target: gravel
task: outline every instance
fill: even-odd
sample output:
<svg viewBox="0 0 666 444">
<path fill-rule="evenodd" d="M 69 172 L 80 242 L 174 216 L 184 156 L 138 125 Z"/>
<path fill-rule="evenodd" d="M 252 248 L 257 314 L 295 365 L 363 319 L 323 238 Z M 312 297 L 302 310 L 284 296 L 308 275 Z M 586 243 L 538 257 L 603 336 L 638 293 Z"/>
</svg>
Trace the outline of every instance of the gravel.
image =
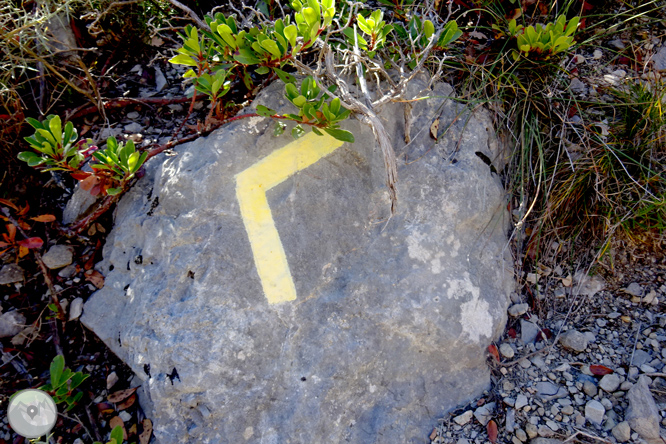
<svg viewBox="0 0 666 444">
<path fill-rule="evenodd" d="M 496 382 L 491 391 L 465 405 L 442 420 L 436 430 L 439 443 L 456 443 L 464 439 L 470 444 L 484 444 L 488 442 L 486 424 L 491 418 L 497 423 L 499 434 L 497 442 L 515 444 L 560 442 L 580 431 L 610 444 L 630 442 L 638 444 L 649 441 L 659 434 L 660 426 L 666 426 L 666 378 L 662 373 L 666 367 L 666 315 L 660 308 L 645 302 L 646 295 L 654 291 L 656 300 L 666 297 L 666 264 L 658 267 L 658 278 L 623 277 L 625 282 L 605 282 L 602 289 L 570 314 L 571 300 L 553 298 L 548 301 L 556 301 L 548 312 L 533 313 L 531 309 L 517 317 L 511 315 L 505 335 L 499 342 L 501 366 L 491 357 L 489 361 Z M 573 275 L 572 271 L 562 270 L 552 278 L 558 280 L 551 288 L 552 294 L 562 286 L 558 277 Z M 541 330 L 549 332 L 547 340 L 536 334 Z M 637 299 L 627 289 L 643 296 Z M 539 285 L 545 285 L 544 278 L 539 277 Z M 597 276 L 596 288 L 602 284 Z"/>
</svg>

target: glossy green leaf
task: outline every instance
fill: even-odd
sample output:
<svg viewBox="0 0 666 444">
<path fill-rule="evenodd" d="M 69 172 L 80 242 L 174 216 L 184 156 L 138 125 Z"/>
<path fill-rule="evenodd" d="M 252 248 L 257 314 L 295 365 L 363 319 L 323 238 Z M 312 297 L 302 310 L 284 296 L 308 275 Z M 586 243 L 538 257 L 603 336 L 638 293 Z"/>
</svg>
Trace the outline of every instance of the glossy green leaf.
<svg viewBox="0 0 666 444">
<path fill-rule="evenodd" d="M 182 54 L 180 54 L 168 60 L 170 63 L 175 64 L 190 66 L 197 66 L 197 62 L 190 57 Z"/>
<path fill-rule="evenodd" d="M 306 133 L 305 132 L 301 126 L 302 125 L 298 125 L 294 127 L 291 132 L 292 136 L 294 139 L 298 139 L 304 135 Z"/>
<path fill-rule="evenodd" d="M 255 73 L 259 75 L 264 75 L 271 71 L 270 70 L 268 67 L 265 66 L 261 66 L 255 70 Z"/>
<path fill-rule="evenodd" d="M 261 46 L 268 51 L 269 51 L 272 56 L 276 59 L 280 59 L 282 56 L 282 54 L 276 42 L 267 39 L 261 42 Z"/>
<path fill-rule="evenodd" d="M 55 388 L 60 386 L 60 379 L 63 373 L 65 366 L 65 361 L 63 355 L 57 355 L 53 360 L 50 366 L 50 380 L 51 386 Z"/>
<path fill-rule="evenodd" d="M 257 113 L 261 116 L 268 117 L 272 116 L 276 114 L 276 111 L 266 107 L 266 106 L 261 105 L 257 105 Z"/>
<path fill-rule="evenodd" d="M 294 105 L 300 108 L 301 107 L 306 103 L 307 103 L 307 99 L 302 95 L 299 95 L 293 99 L 292 102 Z"/>
<path fill-rule="evenodd" d="M 282 70 L 277 68 L 273 68 L 274 71 L 282 81 L 286 84 L 293 84 L 296 82 L 296 78 L 293 75 L 286 72 Z"/>
<path fill-rule="evenodd" d="M 298 31 L 295 25 L 292 24 L 284 28 L 284 34 L 285 36 L 293 48 L 296 44 L 296 40 Z"/>
<path fill-rule="evenodd" d="M 338 140 L 345 142 L 354 143 L 355 140 L 353 134 L 350 132 L 345 130 L 339 129 L 323 128 L 324 131 L 330 135 Z"/>
<path fill-rule="evenodd" d="M 233 55 L 234 60 L 244 65 L 251 65 L 259 63 L 259 59 L 255 56 L 248 50 L 241 50 L 241 53 Z"/>
<path fill-rule="evenodd" d="M 429 39 L 431 38 L 435 31 L 434 24 L 429 20 L 425 20 L 423 24 L 423 30 L 426 38 Z"/>
<path fill-rule="evenodd" d="M 284 122 L 276 121 L 276 125 L 273 132 L 274 136 L 279 136 L 283 134 L 286 128 L 286 124 L 282 123 Z"/>
</svg>

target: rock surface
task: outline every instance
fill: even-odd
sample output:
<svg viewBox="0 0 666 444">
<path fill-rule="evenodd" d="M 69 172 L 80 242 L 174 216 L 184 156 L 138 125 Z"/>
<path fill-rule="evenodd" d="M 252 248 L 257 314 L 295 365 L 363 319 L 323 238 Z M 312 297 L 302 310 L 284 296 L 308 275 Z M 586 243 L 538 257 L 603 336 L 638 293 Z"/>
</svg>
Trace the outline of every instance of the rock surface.
<svg viewBox="0 0 666 444">
<path fill-rule="evenodd" d="M 106 286 L 87 301 L 81 320 L 145 381 L 140 399 L 159 443 L 277 442 L 282 443 L 326 442 L 403 443 L 423 442 L 431 420 L 489 387 L 489 372 L 485 362 L 486 347 L 503 329 L 513 280 L 506 250 L 504 192 L 498 179 L 477 152 L 491 159 L 497 158 L 483 116 L 460 120 L 457 106 L 443 98 L 452 95 L 450 87 L 441 85 L 433 95 L 442 98 L 415 102 L 411 145 L 403 146 L 403 109 L 395 104 L 381 114 L 394 142 L 399 161 L 399 211 L 390 221 L 383 162 L 370 129 L 353 121 L 344 124 L 357 139 L 281 182 L 262 187 L 288 264 L 281 277 L 292 275 L 296 300 L 269 304 L 269 294 L 281 285 L 268 285 L 266 275 L 284 264 L 279 261 L 257 273 L 253 251 L 263 254 L 261 239 L 251 244 L 244 224 L 257 220 L 239 209 L 235 177 L 262 159 L 261 165 L 272 165 L 271 153 L 288 145 L 319 149 L 332 141 L 308 134 L 296 144 L 289 136 L 273 137 L 273 122 L 259 117 L 235 122 L 207 138 L 177 149 L 179 155 L 148 169 L 146 176 L 120 201 L 99 269 L 106 277 Z M 279 111 L 283 85 L 267 88 L 261 103 Z M 422 128 L 428 128 L 441 109 L 440 129 L 455 122 L 436 144 Z M 276 175 L 294 163 L 274 164 Z"/>
<path fill-rule="evenodd" d="M 626 415 L 626 419 L 632 430 L 636 431 L 641 437 L 647 440 L 658 440 L 660 435 L 660 428 L 659 423 L 660 419 L 659 412 L 656 405 L 649 388 L 646 376 L 640 376 L 638 381 L 627 393 L 627 397 L 629 404 Z"/>
</svg>

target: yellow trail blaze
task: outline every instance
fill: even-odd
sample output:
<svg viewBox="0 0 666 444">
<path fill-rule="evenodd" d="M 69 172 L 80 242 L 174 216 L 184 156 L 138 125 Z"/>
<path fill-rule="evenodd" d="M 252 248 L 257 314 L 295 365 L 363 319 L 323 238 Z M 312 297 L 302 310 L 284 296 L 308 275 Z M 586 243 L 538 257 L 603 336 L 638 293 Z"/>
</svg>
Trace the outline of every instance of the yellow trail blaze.
<svg viewBox="0 0 666 444">
<path fill-rule="evenodd" d="M 266 194 L 272 188 L 281 183 L 295 173 L 312 165 L 334 151 L 344 143 L 328 135 L 318 136 L 312 132 L 275 151 L 240 173 L 236 177 L 236 192 L 240 207 L 241 214 L 250 242 L 256 266 L 266 298 L 270 304 L 295 300 L 297 296 L 295 287 L 283 247 L 271 213 Z"/>
</svg>

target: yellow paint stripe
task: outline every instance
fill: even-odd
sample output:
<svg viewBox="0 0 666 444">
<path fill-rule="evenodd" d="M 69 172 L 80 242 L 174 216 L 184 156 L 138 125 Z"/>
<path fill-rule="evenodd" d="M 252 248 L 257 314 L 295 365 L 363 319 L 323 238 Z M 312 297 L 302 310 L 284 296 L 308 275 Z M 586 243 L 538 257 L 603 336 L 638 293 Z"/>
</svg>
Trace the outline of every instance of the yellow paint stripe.
<svg viewBox="0 0 666 444">
<path fill-rule="evenodd" d="M 266 195 L 267 191 L 279 184 L 295 173 L 310 166 L 337 149 L 344 143 L 328 135 L 320 136 L 310 133 L 275 151 L 240 173 L 236 177 L 236 192 L 240 207 L 241 214 L 251 246 L 256 266 L 266 298 L 270 304 L 294 300 L 296 299 L 296 290 L 283 247 L 273 219 Z"/>
</svg>

